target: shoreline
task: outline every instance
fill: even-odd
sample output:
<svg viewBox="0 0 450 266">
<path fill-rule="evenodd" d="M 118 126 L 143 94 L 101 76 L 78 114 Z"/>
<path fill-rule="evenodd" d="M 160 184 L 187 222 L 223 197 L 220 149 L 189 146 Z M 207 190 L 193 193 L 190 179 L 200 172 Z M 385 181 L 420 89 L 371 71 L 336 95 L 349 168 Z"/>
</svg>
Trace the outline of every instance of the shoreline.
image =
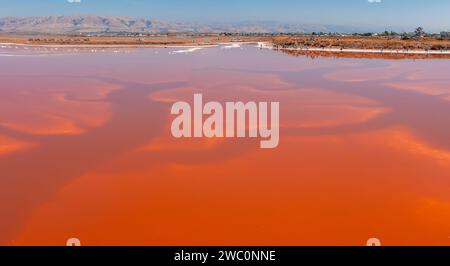
<svg viewBox="0 0 450 266">
<path fill-rule="evenodd" d="M 346 53 L 362 53 L 395 54 L 403 54 L 408 55 L 406 54 L 419 55 L 450 55 L 450 51 L 448 50 L 437 51 L 433 50 L 406 50 L 384 49 L 351 49 L 343 48 L 345 49 L 331 48 L 325 48 L 308 47 L 304 48 L 271 48 L 275 50 L 295 51 L 299 51 L 308 52 L 308 51 L 315 52 L 323 52 Z"/>
<path fill-rule="evenodd" d="M 71 44 L 36 44 L 14 43 L 0 43 L 0 46 L 10 46 L 31 47 L 54 48 L 112 48 L 116 49 L 125 48 L 205 48 L 216 47 L 221 44 L 210 44 L 188 45 L 166 45 L 154 44 L 156 45 L 148 44 L 141 45 L 131 44 L 120 44 L 116 45 L 102 44 L 94 44 L 90 45 L 86 44 L 77 45 Z"/>
<path fill-rule="evenodd" d="M 333 48 L 303 47 L 299 48 L 285 47 L 275 47 L 275 43 L 268 41 L 234 41 L 232 42 L 220 42 L 209 44 L 198 43 L 195 45 L 186 43 L 186 45 L 175 44 L 173 45 L 169 43 L 165 45 L 157 44 L 34 44 L 7 42 L 0 42 L 0 48 L 26 47 L 41 48 L 47 48 L 62 49 L 66 48 L 73 49 L 135 49 L 168 48 L 205 49 L 210 48 L 235 45 L 239 46 L 246 45 L 256 45 L 257 48 L 285 52 L 292 55 L 301 55 L 317 57 L 347 57 L 344 55 L 349 55 L 349 57 L 358 55 L 362 58 L 372 58 L 371 55 L 378 56 L 405 56 L 405 60 L 410 56 L 423 56 L 423 58 L 428 59 L 439 58 L 446 59 L 450 58 L 450 50 L 443 50 L 439 51 L 431 50 L 416 50 L 394 49 L 365 49 Z"/>
<path fill-rule="evenodd" d="M 234 45 L 232 44 L 243 45 L 258 44 L 261 42 L 255 41 L 253 42 L 223 42 L 211 44 L 205 44 L 191 45 L 193 44 L 179 45 L 180 44 L 175 45 L 167 44 L 168 45 L 154 44 L 144 44 L 140 45 L 134 44 L 114 44 L 116 45 L 110 44 L 91 44 L 93 45 L 85 44 L 79 44 L 81 45 L 73 44 L 37 44 L 15 43 L 0 43 L 0 48 L 6 48 L 5 46 L 35 47 L 50 48 L 114 48 L 118 49 L 123 48 L 210 48 L 217 47 L 225 45 Z"/>
</svg>

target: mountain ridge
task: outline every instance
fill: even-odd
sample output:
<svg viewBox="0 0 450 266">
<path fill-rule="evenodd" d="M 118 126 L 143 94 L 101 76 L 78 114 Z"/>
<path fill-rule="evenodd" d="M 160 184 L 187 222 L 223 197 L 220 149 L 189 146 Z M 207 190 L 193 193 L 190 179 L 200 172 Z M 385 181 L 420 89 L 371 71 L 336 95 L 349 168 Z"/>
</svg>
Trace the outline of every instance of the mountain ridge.
<svg viewBox="0 0 450 266">
<path fill-rule="evenodd" d="M 51 15 L 49 16 L 17 17 L 6 17 L 0 18 L 0 33 L 32 33 L 55 34 L 96 33 L 156 33 L 171 32 L 218 33 L 222 32 L 239 33 L 299 33 L 322 32 L 332 32 L 345 33 L 356 32 L 359 30 L 353 27 L 329 25 L 290 23 L 285 23 L 274 21 L 219 23 L 169 22 L 153 19 L 137 18 L 125 16 L 72 15 L 74 16 Z"/>
</svg>

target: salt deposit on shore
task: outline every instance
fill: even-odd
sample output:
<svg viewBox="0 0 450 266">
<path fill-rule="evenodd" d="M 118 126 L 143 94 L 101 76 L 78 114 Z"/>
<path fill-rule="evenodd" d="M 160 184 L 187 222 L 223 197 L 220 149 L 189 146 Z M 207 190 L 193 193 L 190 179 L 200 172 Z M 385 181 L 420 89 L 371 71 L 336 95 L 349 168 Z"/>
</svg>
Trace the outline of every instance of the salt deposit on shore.
<svg viewBox="0 0 450 266">
<path fill-rule="evenodd" d="M 192 53 L 196 51 L 204 49 L 201 47 L 194 47 L 196 48 L 192 48 L 181 50 L 172 51 L 170 54 L 181 54 Z"/>
<path fill-rule="evenodd" d="M 223 49 L 229 49 L 240 48 L 241 46 L 241 44 L 239 43 L 235 43 L 233 44 L 220 47 Z"/>
</svg>

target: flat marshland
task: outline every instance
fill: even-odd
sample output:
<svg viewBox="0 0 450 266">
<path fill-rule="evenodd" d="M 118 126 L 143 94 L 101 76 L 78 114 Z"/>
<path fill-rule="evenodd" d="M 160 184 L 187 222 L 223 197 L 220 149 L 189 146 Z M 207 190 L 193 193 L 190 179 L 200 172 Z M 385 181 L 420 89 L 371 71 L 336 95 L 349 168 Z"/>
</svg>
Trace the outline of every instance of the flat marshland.
<svg viewBox="0 0 450 266">
<path fill-rule="evenodd" d="M 450 58 L 450 39 L 434 37 L 405 38 L 398 36 L 328 36 L 306 35 L 271 35 L 257 34 L 253 35 L 227 34 L 184 34 L 175 33 L 171 34 L 101 34 L 91 35 L 87 34 L 69 35 L 18 35 L 0 34 L 0 43 L 5 44 L 36 46 L 87 47 L 106 47 L 122 48 L 145 47 L 196 47 L 213 46 L 226 43 L 265 43 L 267 47 L 282 51 L 292 55 L 305 55 L 311 57 L 367 58 L 394 59 L 409 59 Z"/>
</svg>

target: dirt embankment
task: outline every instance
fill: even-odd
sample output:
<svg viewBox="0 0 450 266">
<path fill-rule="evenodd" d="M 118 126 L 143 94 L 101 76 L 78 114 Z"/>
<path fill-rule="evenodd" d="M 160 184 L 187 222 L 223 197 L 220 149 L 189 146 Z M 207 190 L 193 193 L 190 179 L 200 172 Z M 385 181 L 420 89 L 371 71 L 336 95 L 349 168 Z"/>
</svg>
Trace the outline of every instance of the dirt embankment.
<svg viewBox="0 0 450 266">
<path fill-rule="evenodd" d="M 155 36 L 115 35 L 106 34 L 104 35 L 88 36 L 90 35 L 82 36 L 52 35 L 46 36 L 47 35 L 38 36 L 34 35 L 30 36 L 22 36 L 0 35 L 0 43 L 9 43 L 29 45 L 63 45 L 98 46 L 193 46 L 212 45 L 220 43 L 241 42 L 251 42 L 266 41 L 269 39 L 262 37 L 240 36 L 204 35 L 153 35 Z"/>
<path fill-rule="evenodd" d="M 402 38 L 398 36 L 372 36 L 368 37 L 358 36 L 277 36 L 270 39 L 273 48 L 294 56 L 307 56 L 313 58 L 323 57 L 346 58 L 392 59 L 450 59 L 450 39 L 430 38 Z"/>
<path fill-rule="evenodd" d="M 315 51 L 289 50 L 279 49 L 283 52 L 293 56 L 305 56 L 314 59 L 323 57 L 340 58 L 366 59 L 381 59 L 396 60 L 409 59 L 413 60 L 418 59 L 450 59 L 450 54 L 426 54 L 404 53 L 397 53 L 393 52 L 387 53 L 377 53 L 369 52 L 371 53 L 357 52 L 346 52 L 324 51 Z"/>
<path fill-rule="evenodd" d="M 395 37 L 386 37 L 382 36 L 372 37 L 350 36 L 279 36 L 271 38 L 271 41 L 276 49 L 295 48 L 302 48 L 306 47 L 317 48 L 346 49 L 370 49 L 383 50 L 424 50 L 435 51 L 450 50 L 450 39 L 428 38 L 413 38 L 403 39 L 399 36 Z"/>
</svg>

